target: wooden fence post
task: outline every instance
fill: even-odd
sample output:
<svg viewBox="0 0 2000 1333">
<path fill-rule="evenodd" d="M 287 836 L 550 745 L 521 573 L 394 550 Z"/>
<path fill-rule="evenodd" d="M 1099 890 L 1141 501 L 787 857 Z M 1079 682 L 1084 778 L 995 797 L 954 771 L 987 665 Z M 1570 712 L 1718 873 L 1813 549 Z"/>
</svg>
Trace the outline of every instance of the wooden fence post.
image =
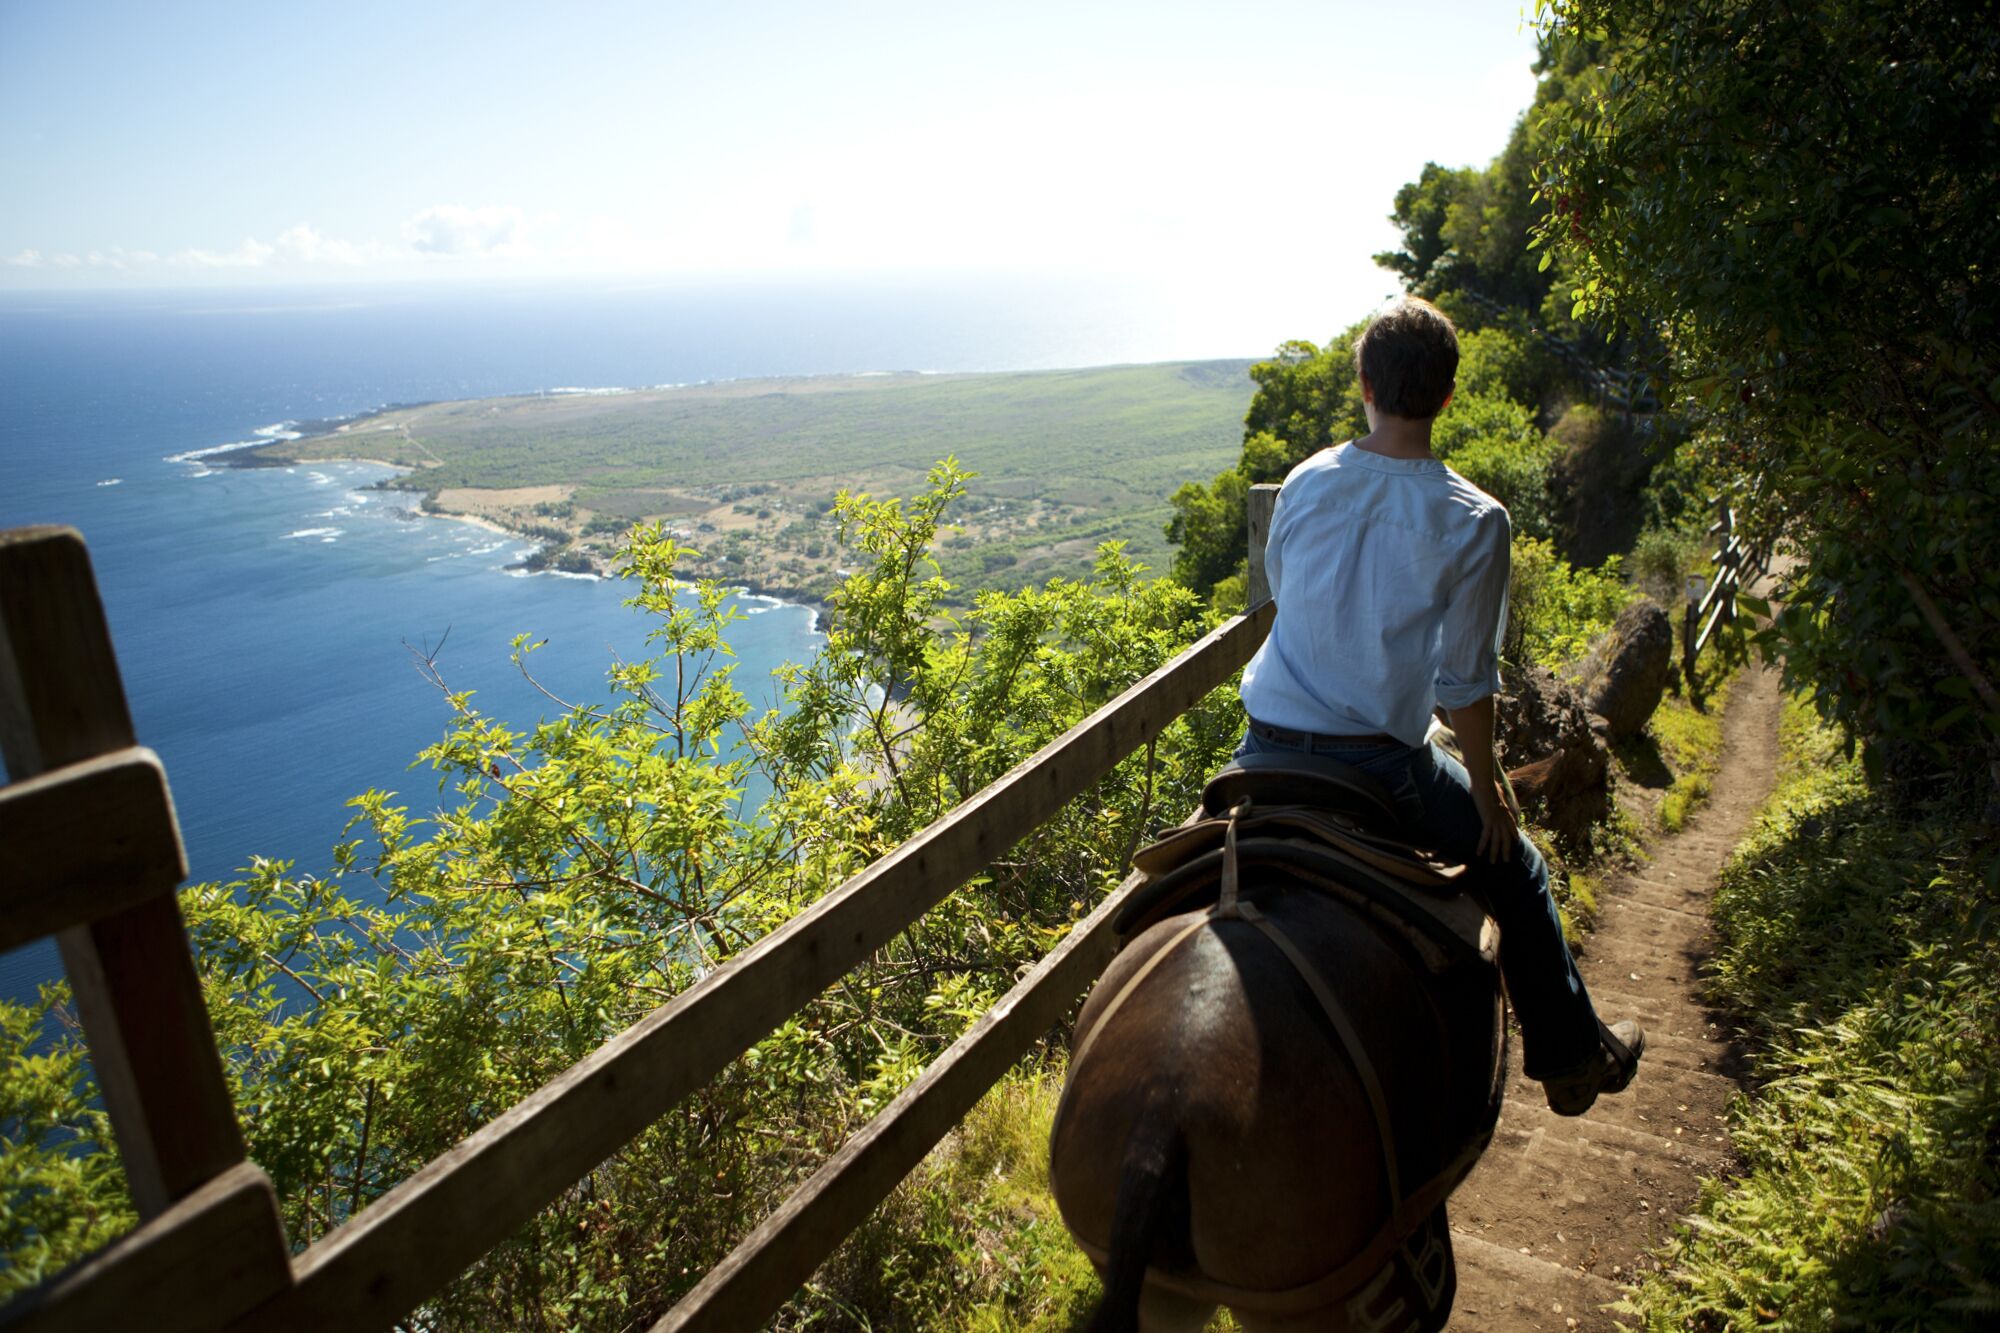
<svg viewBox="0 0 2000 1333">
<path fill-rule="evenodd" d="M 1692 703 L 1698 694 L 1697 671 L 1698 627 L 1698 603 L 1691 595 L 1685 604 L 1683 629 L 1682 664 L 1683 686 L 1688 700 Z"/>
<path fill-rule="evenodd" d="M 1271 599 L 1272 594 L 1269 582 L 1265 558 L 1276 503 L 1280 487 L 1275 484 L 1264 483 L 1251 486 L 1248 496 L 1248 577 L 1246 607 L 1253 608 Z"/>
<path fill-rule="evenodd" d="M 140 1216 L 150 1218 L 243 1159 L 244 1150 L 172 888 L 183 868 L 156 895 L 112 915 L 64 929 L 57 938 Z M 44 528 L 8 534 L 0 540 L 0 684 L 0 741 L 11 778 L 18 781 L 134 746 L 133 728 L 86 550 L 74 531 Z"/>
<path fill-rule="evenodd" d="M 0 745 L 11 781 L 1 789 L 10 835 L 6 894 L 12 926 L 27 939 L 58 928 L 59 946 L 134 1203 L 146 1226 L 7 1306 L 5 1321 L 24 1327 L 80 1327 L 88 1312 L 119 1308 L 152 1327 L 212 1326 L 290 1283 L 288 1251 L 271 1184 L 248 1163 L 174 892 L 187 871 L 158 759 L 138 747 L 85 545 L 73 529 L 42 527 L 0 532 Z M 106 883 L 128 873 L 141 883 Z"/>
</svg>

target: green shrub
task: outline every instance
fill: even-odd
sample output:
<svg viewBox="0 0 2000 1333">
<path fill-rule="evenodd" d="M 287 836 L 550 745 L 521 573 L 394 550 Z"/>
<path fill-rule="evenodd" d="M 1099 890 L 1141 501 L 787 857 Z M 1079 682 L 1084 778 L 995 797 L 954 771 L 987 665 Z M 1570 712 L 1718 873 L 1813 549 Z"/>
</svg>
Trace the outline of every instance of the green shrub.
<svg viewBox="0 0 2000 1333">
<path fill-rule="evenodd" d="M 1615 556 L 1598 569 L 1575 568 L 1559 556 L 1549 541 L 1523 536 L 1513 542 L 1509 616 L 1502 654 L 1510 661 L 1558 668 L 1580 659 L 1595 638 L 1607 631 L 1633 595 L 1621 574 L 1621 561 Z"/>
<path fill-rule="evenodd" d="M 1537 429 L 1530 409 L 1499 394 L 1468 392 L 1461 388 L 1435 422 L 1431 442 L 1432 451 L 1437 458 L 1457 466 L 1453 459 L 1461 448 L 1476 441 L 1490 441 L 1522 448 L 1535 447 L 1542 439 L 1542 433 Z"/>
<path fill-rule="evenodd" d="M 1703 568 L 1701 561 L 1702 535 L 1697 526 L 1650 526 L 1642 531 L 1627 560 L 1627 571 L 1634 585 L 1664 606 L 1671 608 L 1685 597 L 1685 579 Z"/>
<path fill-rule="evenodd" d="M 1498 438 L 1478 438 L 1465 443 L 1453 454 L 1450 465 L 1468 480 L 1501 502 L 1508 510 L 1514 536 L 1549 541 L 1556 536 L 1554 508 L 1550 490 L 1550 475 L 1556 459 L 1556 447 L 1538 433 L 1527 443 Z"/>
</svg>

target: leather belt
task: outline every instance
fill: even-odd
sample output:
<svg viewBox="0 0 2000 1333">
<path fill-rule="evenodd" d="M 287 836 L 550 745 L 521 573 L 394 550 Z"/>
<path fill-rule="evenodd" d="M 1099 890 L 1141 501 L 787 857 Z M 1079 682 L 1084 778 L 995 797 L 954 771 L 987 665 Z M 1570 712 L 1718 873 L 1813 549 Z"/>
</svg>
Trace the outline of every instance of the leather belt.
<svg viewBox="0 0 2000 1333">
<path fill-rule="evenodd" d="M 1351 734 L 1341 735 L 1303 732 L 1273 726 L 1251 719 L 1248 726 L 1251 733 L 1260 739 L 1282 745 L 1310 748 L 1318 744 L 1348 744 L 1405 745 L 1398 738 L 1384 733 Z"/>
</svg>

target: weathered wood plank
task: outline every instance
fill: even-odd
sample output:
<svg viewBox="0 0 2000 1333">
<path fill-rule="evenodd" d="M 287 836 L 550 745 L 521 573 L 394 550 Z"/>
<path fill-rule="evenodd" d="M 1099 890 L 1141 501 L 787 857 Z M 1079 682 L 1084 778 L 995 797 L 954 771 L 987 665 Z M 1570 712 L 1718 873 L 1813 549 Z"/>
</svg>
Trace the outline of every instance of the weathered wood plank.
<svg viewBox="0 0 2000 1333">
<path fill-rule="evenodd" d="M 164 771 L 152 751 L 135 746 L 0 788 L 0 950 L 6 950 L 172 890 L 186 876 L 186 864 Z"/>
<path fill-rule="evenodd" d="M 135 1202 L 142 1217 L 151 1218 L 244 1158 L 242 1143 L 175 900 L 161 895 L 60 933 L 61 952 Z M 30 528 L 0 533 L 0 745 L 11 777 L 20 780 L 134 746 L 133 728 L 85 545 L 71 528 Z"/>
<path fill-rule="evenodd" d="M 1266 561 L 1266 552 L 1280 486 L 1261 482 L 1251 487 L 1248 496 L 1248 568 L 1247 605 L 1255 608 L 1272 597 Z"/>
<path fill-rule="evenodd" d="M 1004 1074 L 1068 1009 L 1105 968 L 1117 948 L 1112 919 L 1144 877 L 1135 873 L 1121 884 L 1021 981 L 889 1105 L 871 1120 L 652 1328 L 652 1333 L 718 1333 L 759 1328 Z"/>
<path fill-rule="evenodd" d="M 11 776 L 17 780 L 134 745 L 133 729 L 95 582 L 81 536 L 71 528 L 31 527 L 0 532 L 0 741 Z"/>
<path fill-rule="evenodd" d="M 299 1257 L 296 1287 L 235 1325 L 239 1329 L 355 1329 L 386 1327 L 470 1265 L 565 1189 L 943 898 L 1030 832 L 1242 666 L 1269 628 L 1269 606 L 1225 624 L 888 856 L 618 1036 L 425 1167 Z"/>
<path fill-rule="evenodd" d="M 150 1333 L 205 1333 L 268 1298 L 289 1283 L 289 1259 L 272 1186 L 261 1170 L 240 1162 L 124 1237 L 0 1307 L 0 1328 L 13 1333 L 77 1333 L 82 1330 L 146 1329 Z"/>
<path fill-rule="evenodd" d="M 172 895 L 162 895 L 57 935 L 58 945 L 114 1128 L 114 1137 L 141 1217 L 150 1218 L 245 1157 L 244 1145 L 206 1011 L 179 904 Z"/>
</svg>

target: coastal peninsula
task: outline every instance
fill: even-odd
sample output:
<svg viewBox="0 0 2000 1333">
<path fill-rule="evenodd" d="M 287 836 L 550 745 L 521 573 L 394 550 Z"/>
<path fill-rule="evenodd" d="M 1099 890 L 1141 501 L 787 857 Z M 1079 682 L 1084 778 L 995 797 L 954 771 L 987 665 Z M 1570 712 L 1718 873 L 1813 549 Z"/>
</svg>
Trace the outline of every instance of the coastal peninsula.
<svg viewBox="0 0 2000 1333">
<path fill-rule="evenodd" d="M 840 490 L 902 496 L 918 490 L 931 463 L 949 454 L 978 475 L 933 548 L 948 577 L 966 593 L 1088 573 L 1098 544 L 1122 539 L 1128 552 L 1156 570 L 1167 566 L 1168 497 L 1185 481 L 1204 481 L 1236 458 L 1253 386 L 1247 359 L 1068 370 L 981 374 L 893 374 L 760 379 L 631 390 L 558 390 L 535 395 L 396 406 L 348 421 L 306 423 L 298 437 L 224 456 L 237 467 L 364 457 L 408 469 L 384 485 L 423 493 L 427 512 L 477 519 L 541 542 L 537 565 L 577 571 L 602 569 L 632 522 L 657 519 L 696 553 L 685 571 L 794 601 L 822 602 L 847 567 L 830 510 Z"/>
</svg>

